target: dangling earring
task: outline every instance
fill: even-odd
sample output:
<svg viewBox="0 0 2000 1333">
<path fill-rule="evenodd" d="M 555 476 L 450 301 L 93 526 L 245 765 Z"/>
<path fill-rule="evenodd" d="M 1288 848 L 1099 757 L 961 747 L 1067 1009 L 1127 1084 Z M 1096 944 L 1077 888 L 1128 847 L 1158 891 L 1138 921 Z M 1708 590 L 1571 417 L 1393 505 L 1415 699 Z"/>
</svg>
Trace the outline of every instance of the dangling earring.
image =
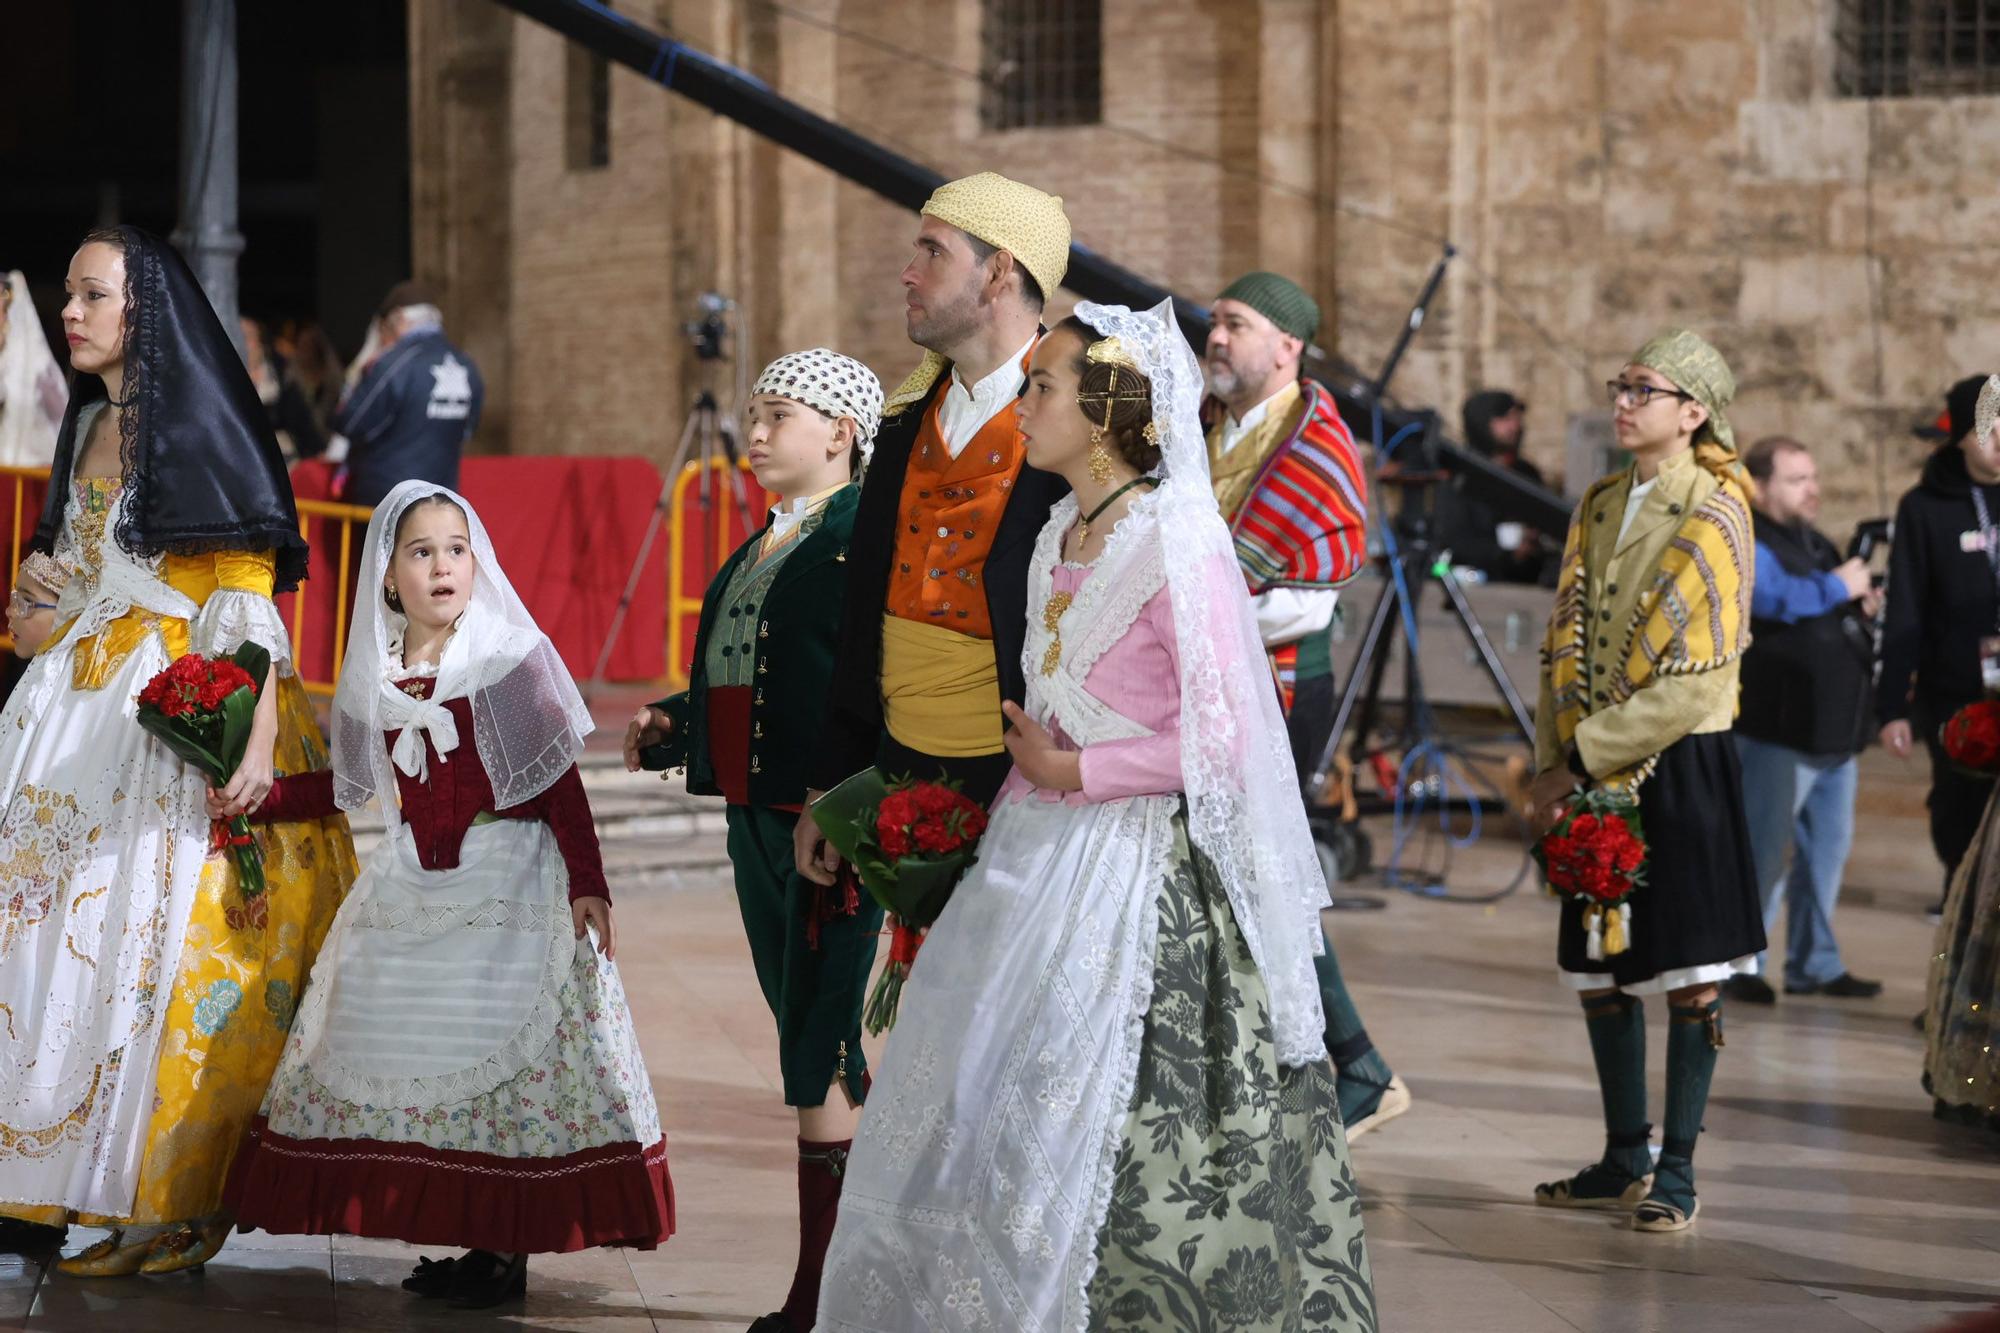
<svg viewBox="0 0 2000 1333">
<path fill-rule="evenodd" d="M 1099 485 L 1107 485 L 1112 478 L 1114 465 L 1112 456 L 1105 446 L 1102 428 L 1093 427 L 1090 434 L 1091 448 L 1086 461 L 1091 478 Z"/>
</svg>

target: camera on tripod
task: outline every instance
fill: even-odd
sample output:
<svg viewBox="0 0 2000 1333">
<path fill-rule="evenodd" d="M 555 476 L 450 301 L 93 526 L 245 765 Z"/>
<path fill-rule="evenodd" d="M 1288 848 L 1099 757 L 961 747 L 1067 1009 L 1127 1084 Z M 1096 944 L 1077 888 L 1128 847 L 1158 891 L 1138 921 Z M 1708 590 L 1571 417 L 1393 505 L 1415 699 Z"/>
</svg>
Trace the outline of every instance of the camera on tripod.
<svg viewBox="0 0 2000 1333">
<path fill-rule="evenodd" d="M 700 294 L 695 302 L 699 318 L 683 324 L 683 332 L 690 341 L 699 360 L 712 362 L 722 360 L 725 355 L 725 341 L 728 335 L 727 312 L 736 309 L 736 303 L 718 292 L 708 291 Z"/>
</svg>

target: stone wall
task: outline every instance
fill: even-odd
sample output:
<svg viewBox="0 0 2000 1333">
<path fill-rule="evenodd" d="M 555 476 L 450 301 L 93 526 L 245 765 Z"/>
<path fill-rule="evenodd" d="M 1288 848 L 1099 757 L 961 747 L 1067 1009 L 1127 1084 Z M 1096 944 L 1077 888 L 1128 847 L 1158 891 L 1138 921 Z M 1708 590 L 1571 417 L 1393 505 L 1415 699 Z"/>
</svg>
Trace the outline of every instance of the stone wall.
<svg viewBox="0 0 2000 1333">
<path fill-rule="evenodd" d="M 667 458 L 694 393 L 710 386 L 729 404 L 764 363 L 787 350 L 823 343 L 865 358 L 892 388 L 918 357 L 904 336 L 898 280 L 916 225 L 907 211 L 620 69 L 613 72 L 611 165 L 579 171 L 565 154 L 566 45 L 545 29 L 472 0 L 426 0 L 411 7 L 418 272 L 447 284 L 454 324 L 505 332 L 504 406 L 482 444 L 535 453 L 636 452 Z M 1288 269 L 1332 304 L 1334 217 L 1313 203 L 1331 182 L 1331 13 L 1311 0 L 1266 0 L 1251 5 L 1106 3 L 1104 126 L 983 133 L 978 120 L 979 3 L 914 4 L 901 0 L 795 0 L 780 9 L 739 0 L 633 0 L 621 10 L 747 69 L 797 101 L 949 175 L 999 169 L 1065 196 L 1079 241 L 1201 300 L 1241 270 L 1265 264 Z M 699 292 L 718 289 L 738 301 L 739 345 L 722 366 L 697 365 L 680 330 Z M 480 77 L 466 76 L 467 47 L 477 48 Z M 1050 315 L 1066 313 L 1072 298 L 1059 293 Z"/>
<path fill-rule="evenodd" d="M 2000 260 L 2000 195 L 1991 186 L 2000 133 L 1990 126 L 1992 99 L 1863 101 L 1832 96 L 1832 5 L 1805 0 L 1339 0 L 1342 71 L 1340 203 L 1453 239 L 1465 247 L 1436 323 L 1426 328 L 1397 388 L 1406 396 L 1453 403 L 1482 386 L 1514 387 L 1531 401 L 1531 451 L 1559 469 L 1565 418 L 1601 409 L 1600 384 L 1655 327 L 1678 321 L 1706 333 L 1729 355 L 1742 387 L 1732 418 L 1744 442 L 1778 431 L 1809 441 L 1820 454 L 1829 530 L 1890 508 L 1928 449 L 1908 429 L 1937 411 L 1949 382 L 2000 361 L 2000 298 L 1981 277 Z M 1384 351 L 1437 246 L 1373 221 L 1343 216 L 1337 266 L 1343 349 L 1367 364 Z"/>
<path fill-rule="evenodd" d="M 982 133 L 978 119 L 979 3 L 894 0 L 633 0 L 621 8 L 765 79 L 780 92 L 949 175 L 996 168 L 1064 195 L 1080 241 L 1198 300 L 1251 266 L 1292 272 L 1320 297 L 1330 316 L 1322 341 L 1367 367 L 1384 355 L 1447 236 L 1464 251 L 1394 386 L 1406 400 L 1455 404 L 1478 387 L 1511 387 L 1531 400 L 1530 452 L 1560 470 L 1567 422 L 1601 410 L 1601 383 L 1651 330 L 1670 321 L 1701 328 L 1730 354 L 1743 388 L 1734 417 L 1745 440 L 1780 429 L 1817 445 L 1828 482 L 1828 527 L 1887 509 L 1925 450 L 1908 432 L 1957 375 L 1983 369 L 2000 329 L 2000 299 L 1985 280 L 2000 255 L 2000 134 L 1987 127 L 1989 99 L 1857 101 L 1832 97 L 1831 5 L 1808 0 L 1105 0 L 1103 126 Z M 905 211 L 622 70 L 613 73 L 611 166 L 580 172 L 564 156 L 565 46 L 544 29 L 473 0 L 424 0 L 412 6 L 417 266 L 469 303 L 483 361 L 498 338 L 506 360 L 488 442 L 523 452 L 670 452 L 692 394 L 710 385 L 727 401 L 772 355 L 821 342 L 864 357 L 892 387 L 916 357 L 904 338 L 896 282 L 915 224 Z M 739 300 L 740 359 L 697 366 L 679 329 L 708 288 Z"/>
</svg>

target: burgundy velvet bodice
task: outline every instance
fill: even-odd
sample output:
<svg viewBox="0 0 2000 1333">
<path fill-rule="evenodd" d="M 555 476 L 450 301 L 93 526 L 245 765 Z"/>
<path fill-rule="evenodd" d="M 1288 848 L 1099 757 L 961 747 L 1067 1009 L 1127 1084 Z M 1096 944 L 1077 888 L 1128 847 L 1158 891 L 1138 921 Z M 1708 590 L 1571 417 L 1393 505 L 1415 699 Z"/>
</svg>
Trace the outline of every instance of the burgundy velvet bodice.
<svg viewBox="0 0 2000 1333">
<path fill-rule="evenodd" d="M 574 764 L 543 793 L 519 805 L 496 810 L 492 784 L 477 751 L 469 699 L 458 698 L 446 701 L 462 739 L 449 756 L 440 756 L 426 735 L 428 775 L 422 782 L 394 768 L 402 818 L 411 831 L 420 863 L 429 870 L 448 870 L 458 866 L 464 837 L 481 813 L 503 818 L 539 820 L 549 825 L 569 874 L 568 899 L 609 896 L 592 815 L 578 769 Z M 277 779 L 255 818 L 261 822 L 328 817 L 338 812 L 333 793 L 333 772 L 326 769 Z M 421 678 L 403 684 L 422 687 L 419 697 L 428 697 L 433 681 Z M 395 736 L 384 734 L 385 749 Z"/>
</svg>

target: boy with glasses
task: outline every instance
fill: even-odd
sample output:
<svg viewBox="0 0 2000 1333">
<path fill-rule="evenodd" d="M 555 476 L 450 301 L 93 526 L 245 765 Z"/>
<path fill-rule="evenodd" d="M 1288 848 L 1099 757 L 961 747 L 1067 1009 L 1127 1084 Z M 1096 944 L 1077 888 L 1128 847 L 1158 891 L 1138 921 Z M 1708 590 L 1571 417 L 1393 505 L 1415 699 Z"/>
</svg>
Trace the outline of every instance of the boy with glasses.
<svg viewBox="0 0 2000 1333">
<path fill-rule="evenodd" d="M 1685 1229 L 1697 1215 L 1692 1157 L 1722 1036 L 1718 983 L 1751 966 L 1766 944 L 1733 740 L 1740 658 L 1748 642 L 1754 559 L 1748 484 L 1724 410 L 1735 394 L 1734 377 L 1718 351 L 1692 332 L 1671 329 L 1645 345 L 1607 386 L 1618 441 L 1634 465 L 1594 484 L 1572 519 L 1544 650 L 1532 803 L 1539 828 L 1552 827 L 1579 791 L 1597 785 L 1635 798 L 1649 851 L 1644 883 L 1628 897 L 1629 925 L 1623 946 L 1586 928 L 1582 903 L 1563 902 L 1557 960 L 1564 981 L 1580 993 L 1601 1090 L 1607 1135 L 1602 1158 L 1572 1176 L 1536 1187 L 1536 1202 L 1551 1206 L 1631 1210 L 1633 1228 L 1654 1233 Z M 1664 1144 L 1656 1169 L 1649 1152 L 1642 999 L 1664 993 L 1670 1012 Z"/>
</svg>

